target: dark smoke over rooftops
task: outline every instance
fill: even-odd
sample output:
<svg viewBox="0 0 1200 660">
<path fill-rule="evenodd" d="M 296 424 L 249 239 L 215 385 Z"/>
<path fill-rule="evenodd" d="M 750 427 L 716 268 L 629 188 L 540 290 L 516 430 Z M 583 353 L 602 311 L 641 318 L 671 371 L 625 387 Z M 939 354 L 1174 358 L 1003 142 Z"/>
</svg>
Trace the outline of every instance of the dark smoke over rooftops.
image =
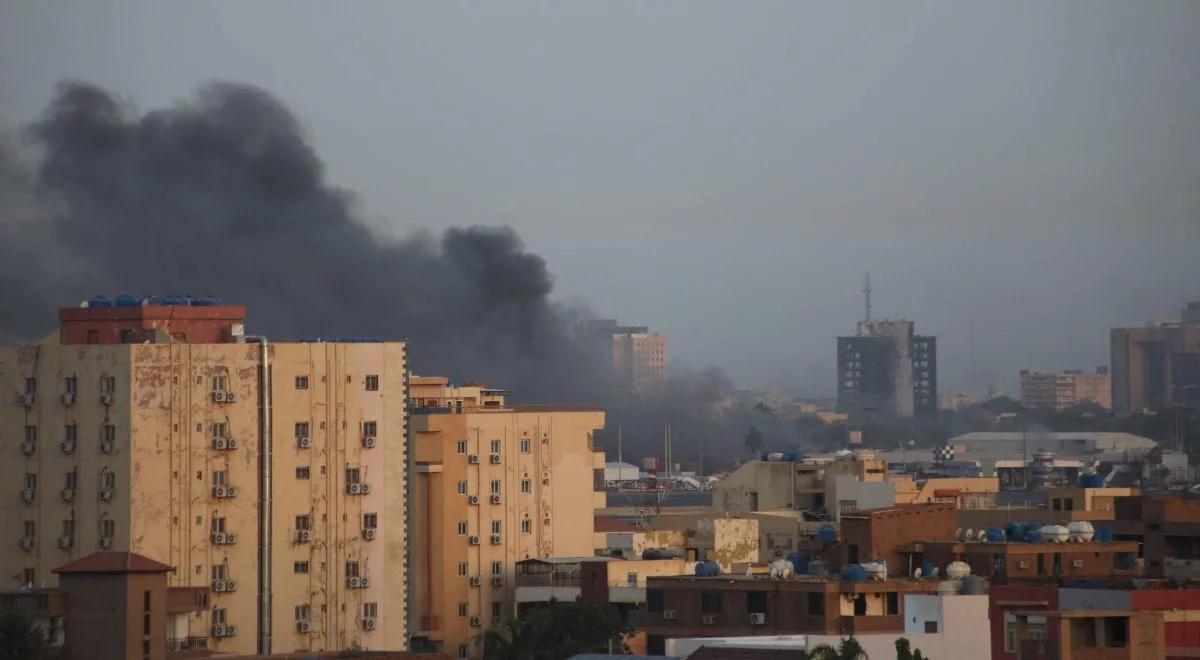
<svg viewBox="0 0 1200 660">
<path fill-rule="evenodd" d="M 356 216 L 354 196 L 325 182 L 322 165 L 290 110 L 265 91 L 248 85 L 217 83 L 203 86 L 194 97 L 169 108 L 138 115 L 105 90 L 86 83 L 64 83 L 42 117 L 25 132 L 41 155 L 32 177 L 15 162 L 13 154 L 0 150 L 0 233 L 5 255 L 0 261 L 0 303 L 5 311 L 0 336 L 9 341 L 37 339 L 55 328 L 55 308 L 72 305 L 94 293 L 217 295 L 248 307 L 248 330 L 282 339 L 316 336 L 359 335 L 409 339 L 416 372 L 444 374 L 460 380 L 480 379 L 514 388 L 522 399 L 559 400 L 585 398 L 594 392 L 584 354 L 571 339 L 576 323 L 573 311 L 550 301 L 553 279 L 541 257 L 525 251 L 520 237 L 508 227 L 454 227 L 438 237 L 423 232 L 401 241 L 377 239 Z"/>
</svg>

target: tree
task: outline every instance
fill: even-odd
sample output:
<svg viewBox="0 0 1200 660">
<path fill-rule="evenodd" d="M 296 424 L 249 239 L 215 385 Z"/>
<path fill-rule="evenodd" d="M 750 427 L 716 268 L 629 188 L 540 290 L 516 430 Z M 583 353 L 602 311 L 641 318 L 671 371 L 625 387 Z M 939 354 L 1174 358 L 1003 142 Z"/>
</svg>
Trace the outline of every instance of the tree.
<svg viewBox="0 0 1200 660">
<path fill-rule="evenodd" d="M 828 644 L 819 645 L 808 652 L 808 660 L 869 660 L 869 656 L 853 636 L 842 639 L 836 648 Z"/>
<path fill-rule="evenodd" d="M 897 653 L 897 660 L 930 660 L 919 650 L 915 650 L 911 649 L 911 643 L 905 638 L 901 637 L 895 641 L 895 645 Z"/>
<path fill-rule="evenodd" d="M 506 617 L 480 634 L 479 643 L 486 658 L 494 658 L 498 660 L 524 660 L 532 656 L 532 650 L 537 641 L 536 637 L 531 634 L 530 626 L 511 617 Z"/>
<path fill-rule="evenodd" d="M 604 652 L 611 648 L 620 649 L 619 635 L 622 631 L 618 615 L 609 608 L 579 601 L 563 602 L 552 599 L 548 604 L 535 607 L 521 620 L 508 617 L 483 632 L 478 639 L 483 655 L 490 660 L 563 660 L 579 653 Z"/>
<path fill-rule="evenodd" d="M 744 445 L 748 451 L 752 456 L 756 456 L 762 451 L 763 445 L 763 434 L 756 426 L 752 424 L 744 437 Z"/>
<path fill-rule="evenodd" d="M 0 616 L 0 660 L 41 660 L 46 658 L 50 643 L 50 639 L 44 630 L 34 625 L 31 620 L 17 613 L 8 613 Z"/>
</svg>

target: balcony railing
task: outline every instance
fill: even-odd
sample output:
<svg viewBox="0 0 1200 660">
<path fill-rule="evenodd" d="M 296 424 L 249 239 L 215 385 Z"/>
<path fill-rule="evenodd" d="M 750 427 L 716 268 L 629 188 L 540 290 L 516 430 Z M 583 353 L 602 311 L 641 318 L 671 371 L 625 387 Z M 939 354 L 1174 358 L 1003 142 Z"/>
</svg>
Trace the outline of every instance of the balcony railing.
<svg viewBox="0 0 1200 660">
<path fill-rule="evenodd" d="M 208 648 L 208 644 L 207 637 L 202 637 L 196 636 L 194 637 L 186 637 L 166 640 L 166 650 L 169 652 L 193 650 L 204 650 Z"/>
<path fill-rule="evenodd" d="M 517 587 L 581 587 L 581 576 L 577 574 L 572 575 L 548 573 L 550 574 L 517 574 L 515 581 Z"/>
</svg>

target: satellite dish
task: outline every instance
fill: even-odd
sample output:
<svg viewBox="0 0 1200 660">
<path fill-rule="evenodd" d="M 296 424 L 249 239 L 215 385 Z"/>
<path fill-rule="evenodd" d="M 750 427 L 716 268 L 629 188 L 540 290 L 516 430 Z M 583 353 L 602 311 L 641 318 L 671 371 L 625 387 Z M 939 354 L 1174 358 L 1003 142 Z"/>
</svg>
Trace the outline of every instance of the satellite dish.
<svg viewBox="0 0 1200 660">
<path fill-rule="evenodd" d="M 921 567 L 917 567 L 914 571 L 913 573 L 913 577 L 918 579 L 922 577 L 923 573 Z"/>
</svg>

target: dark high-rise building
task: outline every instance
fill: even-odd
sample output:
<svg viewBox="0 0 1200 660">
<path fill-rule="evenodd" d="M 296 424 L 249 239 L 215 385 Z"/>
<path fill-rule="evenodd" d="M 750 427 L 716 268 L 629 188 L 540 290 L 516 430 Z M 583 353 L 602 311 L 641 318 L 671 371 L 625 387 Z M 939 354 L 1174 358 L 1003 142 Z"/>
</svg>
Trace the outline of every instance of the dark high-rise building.
<svg viewBox="0 0 1200 660">
<path fill-rule="evenodd" d="M 914 335 L 912 321 L 859 321 L 857 335 L 839 337 L 837 342 L 838 356 L 838 410 L 853 415 L 893 415 L 901 417 L 936 415 L 938 407 L 936 349 L 936 336 Z"/>
<path fill-rule="evenodd" d="M 1181 321 L 1133 328 L 1116 328 L 1111 330 L 1111 373 L 1113 410 L 1117 412 L 1131 412 L 1147 408 L 1158 408 L 1174 404 L 1186 405 L 1200 410 L 1200 301 L 1189 303 L 1181 316 Z"/>
</svg>

